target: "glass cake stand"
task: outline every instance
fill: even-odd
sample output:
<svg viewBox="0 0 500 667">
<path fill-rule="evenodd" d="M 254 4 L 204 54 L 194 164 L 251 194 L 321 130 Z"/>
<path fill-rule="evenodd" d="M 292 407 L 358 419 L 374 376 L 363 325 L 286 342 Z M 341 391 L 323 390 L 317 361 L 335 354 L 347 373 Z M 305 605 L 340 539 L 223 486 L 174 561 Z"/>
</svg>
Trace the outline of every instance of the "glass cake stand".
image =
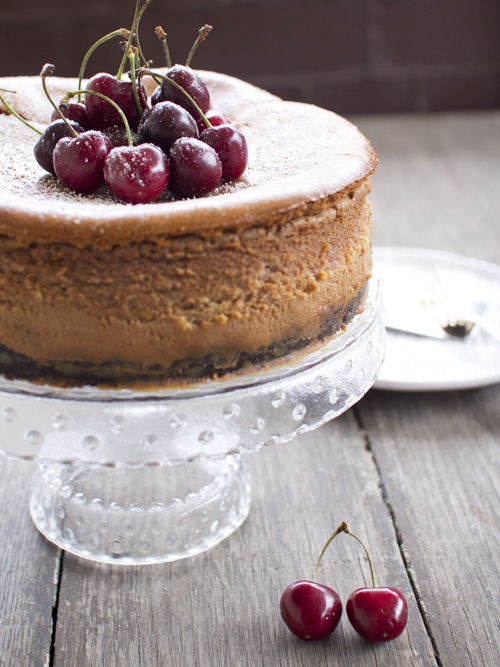
<svg viewBox="0 0 500 667">
<path fill-rule="evenodd" d="M 365 308 L 345 329 L 314 352 L 301 356 L 300 360 L 266 372 L 244 375 L 224 381 L 209 381 L 192 388 L 146 392 L 89 388 L 60 389 L 21 381 L 0 380 L 0 450 L 9 457 L 35 459 L 36 467 L 30 503 L 31 516 L 37 528 L 46 538 L 67 551 L 95 561 L 129 564 L 159 563 L 192 556 L 213 547 L 237 529 L 248 515 L 251 501 L 250 480 L 242 454 L 259 450 L 264 445 L 285 442 L 340 415 L 362 397 L 375 381 L 383 360 L 385 338 L 379 289 L 372 280 Z"/>
</svg>

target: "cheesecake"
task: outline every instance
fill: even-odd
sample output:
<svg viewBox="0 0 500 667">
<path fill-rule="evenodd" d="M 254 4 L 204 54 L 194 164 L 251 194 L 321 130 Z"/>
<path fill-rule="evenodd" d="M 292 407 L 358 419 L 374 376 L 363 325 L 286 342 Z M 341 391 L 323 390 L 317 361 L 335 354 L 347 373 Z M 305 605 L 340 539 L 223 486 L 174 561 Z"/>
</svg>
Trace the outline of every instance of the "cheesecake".
<svg viewBox="0 0 500 667">
<path fill-rule="evenodd" d="M 209 88 L 213 108 L 230 118 L 247 139 L 249 158 L 245 172 L 237 181 L 221 183 L 211 194 L 197 199 L 177 199 L 166 190 L 155 203 L 123 204 L 104 185 L 91 195 L 77 195 L 37 165 L 32 152 L 38 136 L 0 104 L 0 375 L 52 385 L 151 388 L 177 386 L 226 378 L 232 374 L 257 373 L 279 364 L 286 364 L 331 339 L 363 308 L 371 271 L 371 208 L 368 196 L 377 158 L 368 140 L 349 122 L 335 113 L 307 104 L 288 102 L 236 78 L 204 70 L 200 74 Z M 0 88 L 16 93 L 3 93 L 11 108 L 41 131 L 49 124 L 52 110 L 37 77 L 0 78 Z M 46 82 L 55 101 L 77 87 L 77 80 L 52 77 Z M 155 84 L 146 80 L 151 95 Z"/>
</svg>

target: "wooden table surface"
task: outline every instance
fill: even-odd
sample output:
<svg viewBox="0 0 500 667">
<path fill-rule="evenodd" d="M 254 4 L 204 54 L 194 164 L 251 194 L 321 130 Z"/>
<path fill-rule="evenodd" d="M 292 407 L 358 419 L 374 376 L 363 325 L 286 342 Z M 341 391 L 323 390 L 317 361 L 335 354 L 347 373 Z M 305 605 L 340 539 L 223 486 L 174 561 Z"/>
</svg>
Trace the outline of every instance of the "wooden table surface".
<svg viewBox="0 0 500 667">
<path fill-rule="evenodd" d="M 29 517 L 28 502 L 33 463 L 1 459 L 0 665 L 7 667 L 211 667 L 380 666 L 499 667 L 500 655 L 500 385 L 470 390 L 439 392 L 391 392 L 372 389 L 355 407 L 317 431 L 247 456 L 253 478 L 253 505 L 248 519 L 236 533 L 212 550 L 190 559 L 155 566 L 123 567 L 89 563 L 59 550 L 37 533 Z M 497 211 L 500 188 L 500 111 L 426 116 L 359 118 L 355 120 L 372 142 L 380 158 L 372 195 L 374 210 L 374 245 L 413 246 L 446 250 L 500 264 L 500 222 Z M 407 629 L 394 643 L 371 645 L 354 633 L 345 614 L 336 632 L 327 640 L 305 644 L 290 634 L 279 616 L 279 598 L 287 583 L 309 577 L 324 541 L 343 519 L 364 540 L 371 553 L 379 583 L 398 587 L 408 597 L 409 615 Z M 336 589 L 344 601 L 353 589 L 370 582 L 367 563 L 357 542 L 344 536 L 333 544 L 321 567 L 320 580 Z"/>
</svg>

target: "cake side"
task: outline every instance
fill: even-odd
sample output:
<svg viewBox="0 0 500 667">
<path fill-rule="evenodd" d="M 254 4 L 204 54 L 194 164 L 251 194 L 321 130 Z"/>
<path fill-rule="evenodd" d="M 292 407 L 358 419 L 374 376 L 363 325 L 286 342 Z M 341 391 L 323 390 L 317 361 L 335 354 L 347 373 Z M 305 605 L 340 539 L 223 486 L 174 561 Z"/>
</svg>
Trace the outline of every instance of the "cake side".
<svg viewBox="0 0 500 667">
<path fill-rule="evenodd" d="M 337 329 L 344 322 L 344 312 L 358 302 L 371 268 L 370 236 L 371 228 L 370 206 L 366 198 L 369 187 L 368 179 L 340 194 L 323 211 L 302 215 L 293 221 L 204 237 L 192 235 L 99 250 L 59 244 L 19 247 L 9 239 L 0 238 L 0 341 L 8 348 L 42 365 L 62 368 L 74 359 L 82 363 L 86 374 L 100 374 L 96 367 L 107 362 L 113 376 L 122 377 L 153 369 L 169 378 L 178 376 L 183 365 L 190 366 L 194 360 L 213 355 L 218 358 L 218 367 L 228 367 L 241 351 L 254 355 L 286 343 L 292 347 L 313 342 Z"/>
</svg>

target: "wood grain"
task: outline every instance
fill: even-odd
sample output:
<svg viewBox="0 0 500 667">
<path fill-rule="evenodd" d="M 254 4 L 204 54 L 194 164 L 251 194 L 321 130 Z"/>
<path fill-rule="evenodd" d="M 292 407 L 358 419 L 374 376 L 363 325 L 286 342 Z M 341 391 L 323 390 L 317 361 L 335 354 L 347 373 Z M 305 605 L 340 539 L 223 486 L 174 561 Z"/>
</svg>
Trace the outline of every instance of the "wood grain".
<svg viewBox="0 0 500 667">
<path fill-rule="evenodd" d="M 367 117 L 352 119 L 369 139 L 379 156 L 379 163 L 373 181 L 372 201 L 374 222 L 373 245 L 406 246 L 438 249 L 500 263 L 500 227 L 497 196 L 500 173 L 500 111 L 485 112 Z"/>
<path fill-rule="evenodd" d="M 388 396 L 386 392 L 373 391 L 357 407 L 383 480 L 400 538 L 426 613 L 431 634 L 443 664 L 458 667 L 500 664 L 498 613 L 500 533 L 500 386 L 480 390 L 429 394 L 400 394 Z"/>
<path fill-rule="evenodd" d="M 60 551 L 44 540 L 34 527 L 29 514 L 28 507 L 33 464 L 25 461 L 10 461 L 0 456 L 0 505 L 2 509 L 0 563 L 0 665 L 4 667 L 40 667 L 50 661 L 53 606 L 56 602 Z"/>
</svg>

